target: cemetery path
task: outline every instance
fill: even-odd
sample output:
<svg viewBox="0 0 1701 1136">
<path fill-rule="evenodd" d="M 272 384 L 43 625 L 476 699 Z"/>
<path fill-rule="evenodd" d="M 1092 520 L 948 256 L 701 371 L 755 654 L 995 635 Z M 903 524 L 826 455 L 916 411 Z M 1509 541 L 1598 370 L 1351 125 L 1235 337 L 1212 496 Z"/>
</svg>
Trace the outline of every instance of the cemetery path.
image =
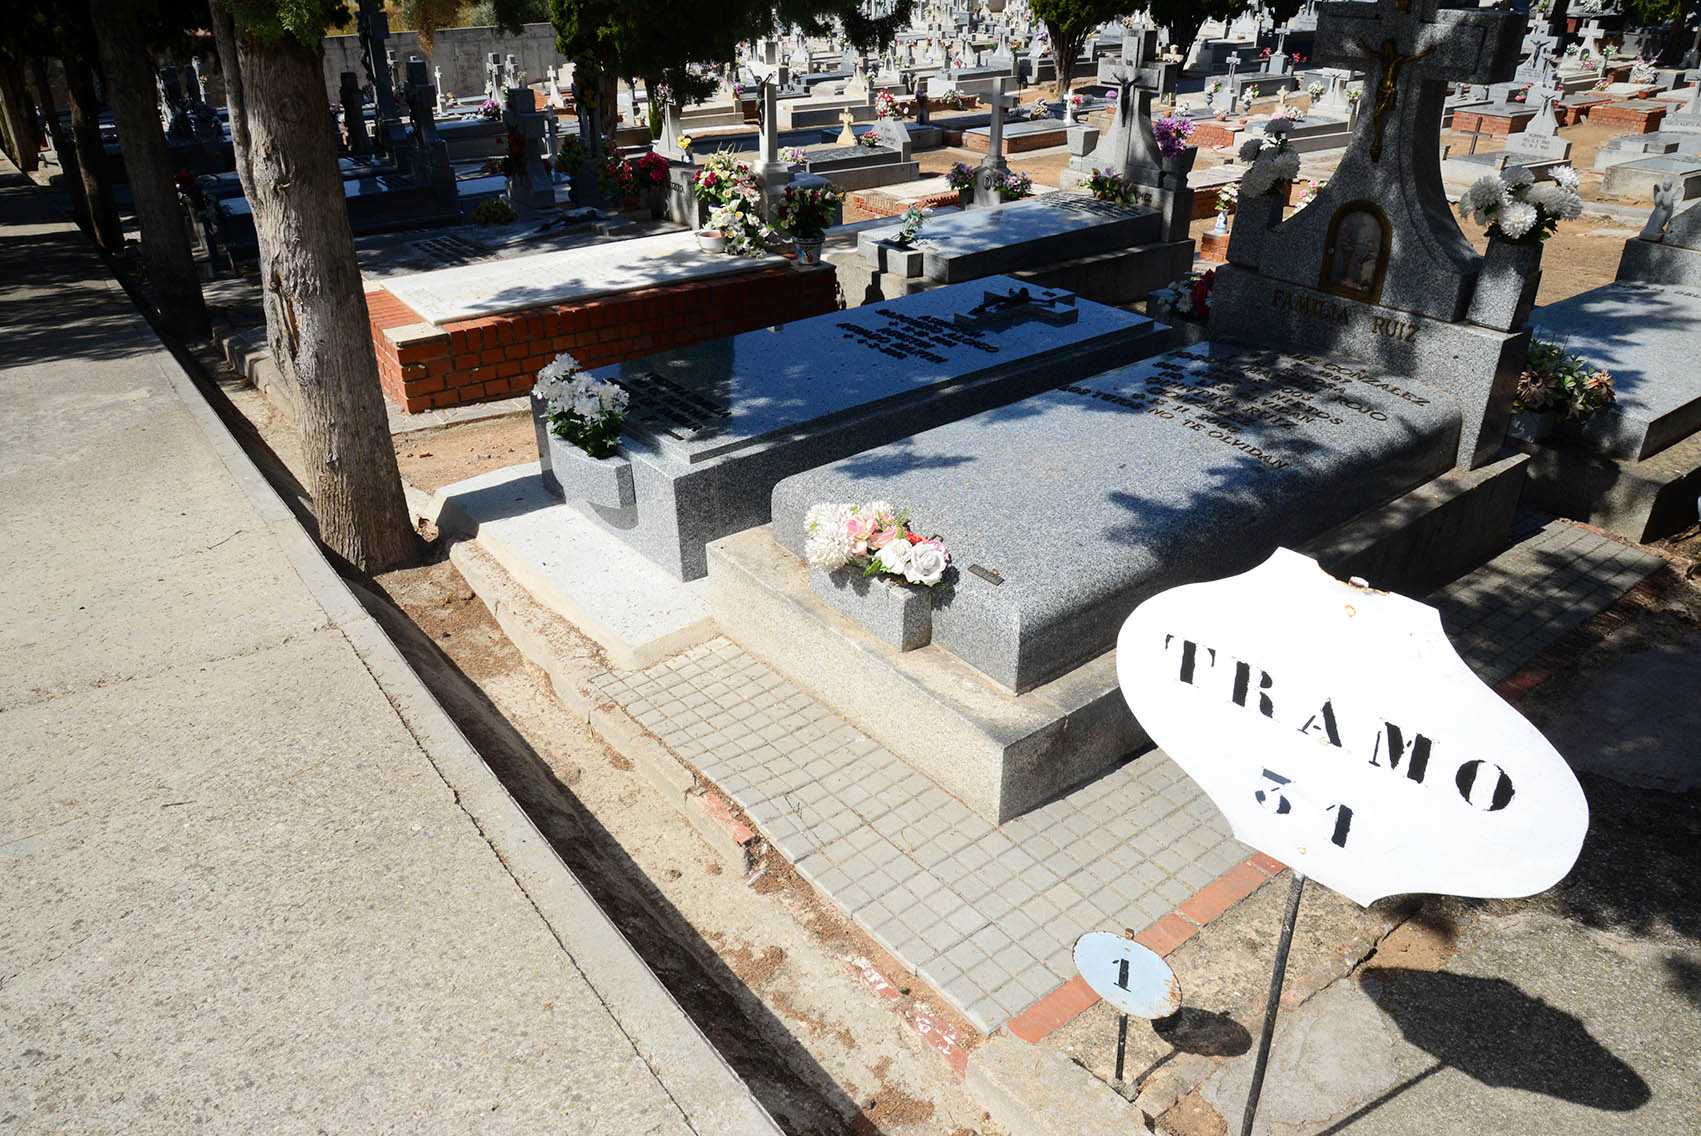
<svg viewBox="0 0 1701 1136">
<path fill-rule="evenodd" d="M 24 1130 L 405 1130 L 706 1132 L 776 1131 L 767 1115 L 507 796 L 264 481 L 74 228 L 55 215 L 28 180 L 0 162 L 0 386 L 7 404 L 0 475 L 7 587 L 0 609 L 0 710 L 7 740 L 0 827 L 8 869 L 0 883 L 0 1026 L 10 1074 L 0 1084 L 0 1111 Z"/>
</svg>

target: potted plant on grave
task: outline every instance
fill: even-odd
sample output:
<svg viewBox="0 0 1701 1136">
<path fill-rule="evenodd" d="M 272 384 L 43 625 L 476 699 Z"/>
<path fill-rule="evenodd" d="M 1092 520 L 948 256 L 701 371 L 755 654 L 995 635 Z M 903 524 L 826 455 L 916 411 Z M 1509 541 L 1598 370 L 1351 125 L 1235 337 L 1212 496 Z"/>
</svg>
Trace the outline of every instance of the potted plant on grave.
<svg viewBox="0 0 1701 1136">
<path fill-rule="evenodd" d="M 1561 422 L 1581 426 L 1597 411 L 1615 400 L 1616 394 L 1611 376 L 1607 371 L 1593 366 L 1576 354 L 1565 352 L 1558 344 L 1532 339 L 1513 401 L 1513 414 L 1508 425 L 1508 436 L 1532 442 L 1546 438 Z"/>
<path fill-rule="evenodd" d="M 1011 202 L 1032 196 L 1032 181 L 1030 175 L 1006 169 L 995 171 L 993 176 L 992 187 L 1001 202 Z"/>
<path fill-rule="evenodd" d="M 1149 316 L 1178 328 L 1181 333 L 1180 346 L 1188 346 L 1203 340 L 1208 320 L 1215 273 L 1214 269 L 1201 273 L 1191 273 L 1150 294 L 1146 310 Z"/>
<path fill-rule="evenodd" d="M 948 186 L 958 192 L 960 205 L 966 209 L 972 202 L 977 168 L 959 160 L 952 165 L 945 175 Z"/>
<path fill-rule="evenodd" d="M 706 160 L 694 177 L 692 187 L 694 195 L 708 210 L 707 224 L 697 231 L 698 242 L 706 251 L 762 256 L 774 232 L 761 218 L 758 208 L 762 198 L 761 189 L 747 163 L 739 160 L 731 151 L 719 151 Z"/>
<path fill-rule="evenodd" d="M 501 118 L 502 111 L 500 105 L 493 100 L 487 98 L 480 105 L 477 112 L 479 118 L 486 121 L 494 121 Z"/>
<path fill-rule="evenodd" d="M 598 172 L 599 186 L 605 196 L 620 203 L 623 209 L 637 208 L 637 188 L 635 176 L 628 162 L 616 152 L 610 152 Z"/>
<path fill-rule="evenodd" d="M 1123 176 L 1117 173 L 1094 168 L 1084 185 L 1094 198 L 1114 204 L 1127 205 L 1136 203 L 1133 187 Z"/>
<path fill-rule="evenodd" d="M 1542 242 L 1552 235 L 1560 222 L 1581 216 L 1582 200 L 1577 192 L 1581 178 L 1571 166 L 1559 166 L 1550 171 L 1551 182 L 1537 183 L 1528 169 L 1511 165 L 1499 174 L 1482 177 L 1465 192 L 1458 203 L 1459 212 L 1485 226 L 1488 243 L 1468 317 L 1475 322 L 1507 330 L 1521 326 L 1529 316 L 1539 284 Z"/>
<path fill-rule="evenodd" d="M 782 195 L 772 205 L 771 213 L 778 231 L 792 236 L 797 248 L 796 264 L 801 267 L 819 264 L 827 226 L 832 222 L 845 196 L 844 190 L 829 181 L 818 185 L 803 187 L 793 184 L 787 185 Z"/>
<path fill-rule="evenodd" d="M 670 178 L 670 165 L 665 157 L 651 150 L 639 157 L 633 165 L 632 172 L 639 191 L 640 201 L 648 206 L 652 219 L 660 219 L 664 213 L 666 188 Z"/>
<path fill-rule="evenodd" d="M 542 463 L 567 500 L 584 500 L 608 508 L 628 508 L 635 502 L 630 460 L 620 452 L 619 433 L 629 395 L 615 382 L 597 379 L 582 369 L 572 355 L 563 352 L 539 371 L 531 395 Z"/>
</svg>

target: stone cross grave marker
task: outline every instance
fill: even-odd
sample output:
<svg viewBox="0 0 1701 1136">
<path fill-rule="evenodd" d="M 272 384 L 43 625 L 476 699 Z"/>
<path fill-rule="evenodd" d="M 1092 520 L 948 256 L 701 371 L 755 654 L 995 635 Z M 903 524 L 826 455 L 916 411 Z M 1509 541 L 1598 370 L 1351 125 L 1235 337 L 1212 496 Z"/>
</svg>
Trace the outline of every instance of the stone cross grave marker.
<svg viewBox="0 0 1701 1136">
<path fill-rule="evenodd" d="M 1365 95 L 1348 148 L 1330 181 L 1309 206 L 1283 222 L 1281 202 L 1275 194 L 1241 195 L 1226 267 L 1218 272 L 1212 305 L 1211 336 L 1338 352 L 1444 388 L 1458 400 L 1463 416 L 1457 464 L 1474 469 L 1498 453 L 1527 336 L 1520 307 L 1537 265 L 1503 260 L 1492 274 L 1461 231 L 1440 178 L 1438 143 L 1443 102 L 1449 81 L 1499 81 L 1515 67 L 1519 16 L 1491 10 L 1437 9 L 1435 0 L 1381 0 L 1372 3 L 1329 3 L 1320 6 L 1316 52 L 1329 65 L 1366 69 Z"/>
<path fill-rule="evenodd" d="M 371 142 L 367 134 L 363 100 L 358 82 L 358 78 L 354 72 L 342 72 L 340 78 L 340 95 L 348 141 L 349 153 L 358 156 L 370 155 L 372 151 Z"/>
<path fill-rule="evenodd" d="M 512 182 L 516 189 L 513 204 L 522 211 L 551 208 L 554 204 L 554 192 L 551 174 L 543 165 L 545 116 L 535 110 L 535 94 L 527 87 L 513 87 L 508 92 L 504 120 L 509 133 L 520 138 L 524 156 L 524 173 Z M 573 171 L 573 187 L 577 190 L 583 177 L 594 185 L 596 165 L 588 160 L 579 170 Z"/>
<path fill-rule="evenodd" d="M 839 119 L 842 125 L 842 130 L 836 140 L 838 146 L 853 146 L 857 144 L 855 134 L 851 127 L 855 120 L 855 116 L 848 107 L 841 111 Z"/>
<path fill-rule="evenodd" d="M 779 193 L 792 177 L 790 164 L 780 160 L 778 154 L 778 132 L 777 87 L 773 76 L 766 76 L 758 81 L 758 94 L 760 149 L 760 158 L 753 171 L 769 197 Z"/>
<path fill-rule="evenodd" d="M 1003 134 L 1005 112 L 1015 103 L 1015 96 L 1006 93 L 1007 81 L 1003 76 L 992 79 L 992 90 L 985 96 L 990 112 L 988 131 L 988 152 L 977 169 L 973 203 L 978 207 L 996 205 L 1002 202 L 994 185 L 1007 168 L 1007 161 L 1004 155 Z"/>
<path fill-rule="evenodd" d="M 1515 29 L 1510 14 L 1486 10 L 1437 9 L 1435 0 L 1381 0 L 1371 3 L 1321 4 L 1316 49 L 1318 58 L 1336 67 L 1365 69 L 1367 73 L 1361 111 L 1346 154 L 1318 200 L 1283 226 L 1289 248 L 1311 248 L 1311 254 L 1290 265 L 1265 265 L 1262 270 L 1311 286 L 1324 281 L 1323 254 L 1336 243 L 1329 229 L 1337 211 L 1353 199 L 1370 204 L 1385 255 L 1379 257 L 1373 285 L 1360 298 L 1450 321 L 1463 318 L 1479 260 L 1458 227 L 1440 177 L 1438 141 L 1446 82 L 1494 79 L 1512 67 Z"/>
<path fill-rule="evenodd" d="M 1227 75 L 1232 80 L 1236 73 L 1242 57 L 1236 52 L 1230 52 L 1225 59 L 1225 63 L 1227 67 Z"/>
</svg>

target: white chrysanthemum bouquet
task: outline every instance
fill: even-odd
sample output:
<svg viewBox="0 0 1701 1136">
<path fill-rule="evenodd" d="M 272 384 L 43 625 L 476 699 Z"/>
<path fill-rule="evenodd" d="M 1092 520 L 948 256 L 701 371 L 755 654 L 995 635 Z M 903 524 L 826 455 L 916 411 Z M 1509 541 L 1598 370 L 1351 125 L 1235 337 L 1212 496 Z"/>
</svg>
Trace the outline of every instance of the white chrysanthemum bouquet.
<svg viewBox="0 0 1701 1136">
<path fill-rule="evenodd" d="M 1240 193 L 1256 197 L 1272 191 L 1279 182 L 1293 181 L 1299 176 L 1301 158 L 1288 141 L 1287 134 L 1292 125 L 1291 120 L 1279 117 L 1270 119 L 1265 125 L 1263 138 L 1248 138 L 1239 149 L 1240 160 L 1251 164 L 1240 180 Z"/>
<path fill-rule="evenodd" d="M 615 382 L 597 379 L 584 371 L 570 354 L 563 352 L 539 371 L 532 393 L 544 402 L 551 430 L 557 436 L 577 446 L 594 458 L 608 457 L 615 452 L 624 411 L 628 403 L 628 393 Z"/>
<path fill-rule="evenodd" d="M 923 537 L 910 530 L 907 511 L 900 511 L 887 501 L 876 501 L 861 504 L 825 503 L 812 506 L 804 520 L 806 535 L 805 555 L 810 566 L 829 573 L 850 565 L 861 569 L 863 575 L 888 574 L 900 577 L 909 583 L 931 588 L 942 585 L 952 558 L 939 537 Z"/>
<path fill-rule="evenodd" d="M 1482 177 L 1467 190 L 1458 203 L 1460 213 L 1485 226 L 1487 236 L 1533 246 L 1553 234 L 1560 221 L 1574 219 L 1581 215 L 1583 204 L 1577 190 L 1581 178 L 1571 166 L 1558 166 L 1550 172 L 1551 182 L 1537 183 L 1530 171 L 1520 166 L 1509 166 L 1501 174 Z"/>
</svg>

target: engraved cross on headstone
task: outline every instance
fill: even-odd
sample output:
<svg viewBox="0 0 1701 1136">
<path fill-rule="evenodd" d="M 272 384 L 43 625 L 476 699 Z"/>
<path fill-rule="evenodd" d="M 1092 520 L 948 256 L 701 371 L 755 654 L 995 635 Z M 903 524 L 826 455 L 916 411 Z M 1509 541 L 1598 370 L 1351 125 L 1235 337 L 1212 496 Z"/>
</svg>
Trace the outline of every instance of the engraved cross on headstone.
<svg viewBox="0 0 1701 1136">
<path fill-rule="evenodd" d="M 1433 87 L 1438 100 L 1447 81 L 1490 81 L 1515 67 L 1515 42 L 1498 33 L 1508 14 L 1490 10 L 1437 9 L 1437 0 L 1379 0 L 1375 3 L 1331 3 L 1320 6 L 1315 52 L 1318 63 L 1367 70 L 1365 108 L 1351 146 L 1367 146 L 1370 160 L 1378 163 L 1390 138 L 1401 147 L 1434 146 L 1435 136 L 1416 129 L 1422 86 Z"/>
</svg>

